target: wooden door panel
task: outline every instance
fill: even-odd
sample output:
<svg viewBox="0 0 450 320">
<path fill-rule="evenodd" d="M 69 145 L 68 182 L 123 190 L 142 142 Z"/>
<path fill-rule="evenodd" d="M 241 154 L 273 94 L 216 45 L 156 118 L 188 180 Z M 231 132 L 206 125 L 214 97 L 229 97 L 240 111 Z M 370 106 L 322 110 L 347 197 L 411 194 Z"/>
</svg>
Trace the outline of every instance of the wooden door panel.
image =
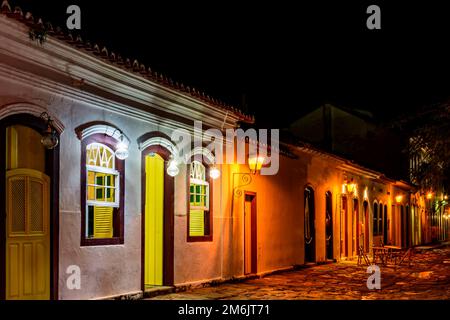
<svg viewBox="0 0 450 320">
<path fill-rule="evenodd" d="M 146 182 L 145 215 L 145 272 L 144 277 L 145 285 L 163 285 L 163 241 L 164 235 L 163 231 L 164 223 L 164 161 L 159 155 L 146 156 Z"/>
<path fill-rule="evenodd" d="M 29 169 L 15 169 L 7 172 L 7 235 L 6 244 L 7 248 L 6 267 L 6 299 L 50 299 L 50 245 L 49 222 L 49 177 L 40 172 Z"/>
</svg>

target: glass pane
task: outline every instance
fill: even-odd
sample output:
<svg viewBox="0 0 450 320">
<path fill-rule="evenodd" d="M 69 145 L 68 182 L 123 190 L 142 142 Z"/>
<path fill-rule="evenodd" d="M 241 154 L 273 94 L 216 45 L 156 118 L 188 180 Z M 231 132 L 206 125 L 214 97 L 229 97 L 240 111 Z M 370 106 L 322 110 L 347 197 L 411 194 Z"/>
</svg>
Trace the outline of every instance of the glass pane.
<svg viewBox="0 0 450 320">
<path fill-rule="evenodd" d="M 193 204 L 194 204 L 194 195 L 191 194 L 190 197 L 190 203 Z"/>
<path fill-rule="evenodd" d="M 194 193 L 195 192 L 195 188 L 193 184 L 191 184 L 190 187 L 190 193 Z"/>
<path fill-rule="evenodd" d="M 104 188 L 96 188 L 96 200 L 100 201 L 104 201 Z"/>
<path fill-rule="evenodd" d="M 96 184 L 99 185 L 103 185 L 103 180 L 104 182 L 103 178 L 103 175 L 99 174 L 97 174 L 96 180 Z"/>
<path fill-rule="evenodd" d="M 106 191 L 106 201 L 111 202 L 115 202 L 115 189 L 111 188 L 107 188 Z"/>
<path fill-rule="evenodd" d="M 88 186 L 88 192 L 87 199 L 90 200 L 96 200 L 95 195 L 95 188 L 91 186 Z"/>
<path fill-rule="evenodd" d="M 87 183 L 92 185 L 93 184 L 95 183 L 95 173 L 92 171 L 88 171 L 88 179 Z"/>
<path fill-rule="evenodd" d="M 107 186 L 112 186 L 110 187 L 114 186 L 114 179 L 112 175 L 108 175 L 107 178 Z"/>
</svg>

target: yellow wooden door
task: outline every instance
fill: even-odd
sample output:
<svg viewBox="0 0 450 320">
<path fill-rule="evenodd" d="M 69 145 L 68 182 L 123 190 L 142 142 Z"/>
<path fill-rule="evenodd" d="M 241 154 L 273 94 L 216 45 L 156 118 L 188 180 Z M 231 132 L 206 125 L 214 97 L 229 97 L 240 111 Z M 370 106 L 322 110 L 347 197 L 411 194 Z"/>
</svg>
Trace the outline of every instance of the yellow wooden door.
<svg viewBox="0 0 450 320">
<path fill-rule="evenodd" d="M 146 157 L 146 184 L 145 207 L 145 275 L 144 277 L 146 286 L 158 286 L 163 285 L 163 224 L 164 202 L 164 161 L 157 153 Z"/>
<path fill-rule="evenodd" d="M 49 220 L 49 193 L 50 181 L 49 177 L 38 171 L 30 169 L 14 169 L 7 172 L 7 196 L 6 211 L 7 217 L 6 236 L 6 299 L 50 299 L 50 243 Z"/>
<path fill-rule="evenodd" d="M 252 260 L 251 262 L 252 257 L 251 240 L 252 231 L 251 226 L 252 203 L 253 202 L 245 200 L 244 211 L 244 274 L 250 274 L 252 271 Z"/>
</svg>

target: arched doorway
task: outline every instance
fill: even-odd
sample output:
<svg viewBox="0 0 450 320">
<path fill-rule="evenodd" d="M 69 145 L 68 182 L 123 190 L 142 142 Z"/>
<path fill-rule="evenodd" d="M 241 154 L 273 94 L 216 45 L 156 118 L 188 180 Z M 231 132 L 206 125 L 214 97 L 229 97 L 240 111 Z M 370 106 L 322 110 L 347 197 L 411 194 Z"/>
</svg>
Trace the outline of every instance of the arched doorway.
<svg viewBox="0 0 450 320">
<path fill-rule="evenodd" d="M 168 149 L 159 145 L 152 145 L 145 148 L 142 153 L 142 262 L 142 286 L 143 290 L 150 287 L 159 286 L 169 286 L 173 285 L 174 277 L 174 178 L 167 174 L 167 168 L 171 153 Z"/>
<path fill-rule="evenodd" d="M 406 205 L 404 215 L 404 247 L 409 247 L 411 244 L 411 231 L 410 233 L 411 227 L 410 205 Z"/>
<path fill-rule="evenodd" d="M 389 239 L 388 238 L 388 233 L 389 229 L 388 222 L 388 216 L 387 212 L 388 208 L 387 205 L 384 205 L 383 218 L 383 242 L 384 244 L 388 244 Z"/>
<path fill-rule="evenodd" d="M 364 201 L 363 206 L 363 211 L 364 209 L 363 216 L 364 220 L 363 225 L 363 236 L 362 236 L 364 244 L 364 250 L 367 254 L 368 253 L 370 248 L 370 219 L 369 206 L 367 201 Z"/>
<path fill-rule="evenodd" d="M 356 198 L 354 198 L 353 200 L 352 227 L 352 252 L 353 256 L 357 255 L 358 249 L 360 244 L 359 241 L 359 200 Z"/>
<path fill-rule="evenodd" d="M 325 223 L 325 228 L 326 234 L 325 238 L 326 242 L 325 244 L 326 246 L 326 257 L 329 261 L 334 259 L 333 246 L 334 243 L 333 238 L 333 224 L 332 203 L 332 194 L 329 190 L 325 195 L 326 201 Z"/>
<path fill-rule="evenodd" d="M 57 299 L 58 286 L 59 197 L 59 145 L 50 150 L 45 148 L 41 143 L 42 134 L 47 128 L 47 122 L 30 114 L 15 114 L 0 120 L 0 148 L 4 156 L 0 157 L 0 225 L 0 299 L 14 300 Z"/>
<path fill-rule="evenodd" d="M 304 230 L 305 252 L 305 262 L 315 262 L 315 211 L 314 194 L 314 190 L 310 187 L 306 187 L 304 193 Z"/>
</svg>

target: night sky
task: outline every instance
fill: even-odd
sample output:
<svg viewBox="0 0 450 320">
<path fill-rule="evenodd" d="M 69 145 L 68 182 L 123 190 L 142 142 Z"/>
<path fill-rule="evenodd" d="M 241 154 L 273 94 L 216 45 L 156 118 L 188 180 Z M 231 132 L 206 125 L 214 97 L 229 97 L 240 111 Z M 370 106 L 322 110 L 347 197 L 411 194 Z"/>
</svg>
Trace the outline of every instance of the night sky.
<svg viewBox="0 0 450 320">
<path fill-rule="evenodd" d="M 380 120 L 390 120 L 406 113 L 413 113 L 416 108 L 445 100 L 450 96 L 450 51 L 448 44 L 450 40 L 450 14 L 444 6 L 425 2 L 395 1 L 396 4 L 380 2 L 316 1 L 307 5 L 302 1 L 166 1 L 162 2 L 146 1 L 10 0 L 13 5 L 19 4 L 24 11 L 32 11 L 35 17 L 41 17 L 63 27 L 67 18 L 66 9 L 69 4 L 79 4 L 82 11 L 82 36 L 130 58 L 136 58 L 153 69 L 239 107 L 245 97 L 247 111 L 257 117 L 258 125 L 268 127 L 285 127 L 301 115 L 327 102 L 349 108 L 371 110 Z M 371 4 L 378 4 L 382 11 L 382 30 L 367 30 L 366 25 L 366 7 Z"/>
</svg>

